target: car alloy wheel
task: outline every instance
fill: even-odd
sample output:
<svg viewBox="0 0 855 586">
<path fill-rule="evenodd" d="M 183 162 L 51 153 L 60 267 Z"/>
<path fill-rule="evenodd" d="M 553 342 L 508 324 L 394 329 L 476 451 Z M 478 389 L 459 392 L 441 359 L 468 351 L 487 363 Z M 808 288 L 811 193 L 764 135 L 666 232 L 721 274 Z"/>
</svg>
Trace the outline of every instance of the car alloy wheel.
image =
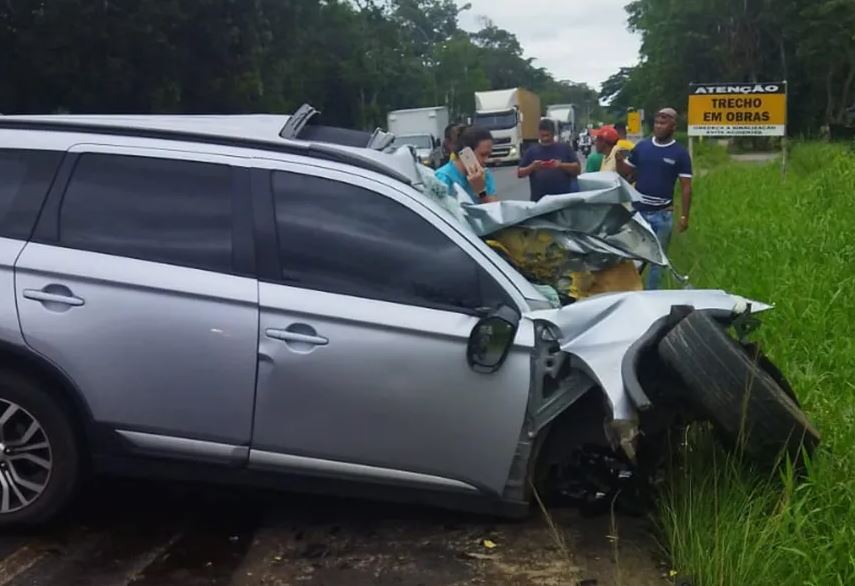
<svg viewBox="0 0 855 586">
<path fill-rule="evenodd" d="M 52 451 L 50 441 L 41 424 L 31 413 L 17 404 L 5 399 L 0 399 L 0 514 L 7 514 L 26 508 L 39 498 L 49 484 L 53 466 Z"/>
</svg>

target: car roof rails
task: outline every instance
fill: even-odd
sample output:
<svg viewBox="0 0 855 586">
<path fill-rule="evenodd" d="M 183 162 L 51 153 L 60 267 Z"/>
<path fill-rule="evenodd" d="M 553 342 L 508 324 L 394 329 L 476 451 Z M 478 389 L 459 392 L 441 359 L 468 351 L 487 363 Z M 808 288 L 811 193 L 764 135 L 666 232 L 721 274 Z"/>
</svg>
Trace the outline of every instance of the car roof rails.
<svg viewBox="0 0 855 586">
<path fill-rule="evenodd" d="M 308 104 L 302 104 L 289 118 L 281 130 L 279 134 L 281 138 L 294 140 L 299 138 L 302 131 L 312 118 L 320 115 L 320 111 Z"/>
<path fill-rule="evenodd" d="M 383 151 L 393 143 L 395 136 L 378 128 L 371 133 L 360 130 L 314 124 L 321 114 L 321 112 L 309 104 L 303 104 L 289 118 L 278 135 L 284 139 L 336 144 L 337 145 Z"/>
<path fill-rule="evenodd" d="M 394 143 L 396 137 L 392 133 L 384 131 L 380 128 L 378 128 L 372 133 L 366 148 L 383 151 Z"/>
<path fill-rule="evenodd" d="M 143 121 L 137 120 L 130 124 L 120 116 L 114 117 L 36 116 L 30 117 L 0 116 L 0 129 L 30 129 L 48 131 L 73 132 L 79 131 L 110 135 L 131 136 L 160 139 L 188 139 L 200 142 L 245 147 L 312 156 L 353 165 L 382 174 L 411 185 L 419 180 L 400 161 L 392 164 L 367 152 L 360 153 L 352 148 L 370 150 L 379 153 L 388 144 L 390 135 L 378 129 L 373 133 L 342 128 L 308 125 L 309 121 L 317 116 L 318 111 L 308 105 L 298 110 L 293 123 L 288 118 L 280 133 L 281 142 L 276 139 L 275 130 L 265 137 L 251 132 L 236 133 L 234 124 L 219 129 L 204 125 L 197 129 L 190 125 L 178 126 L 155 116 L 139 116 Z M 285 138 L 282 134 L 289 136 L 295 133 L 299 135 L 295 138 Z"/>
</svg>

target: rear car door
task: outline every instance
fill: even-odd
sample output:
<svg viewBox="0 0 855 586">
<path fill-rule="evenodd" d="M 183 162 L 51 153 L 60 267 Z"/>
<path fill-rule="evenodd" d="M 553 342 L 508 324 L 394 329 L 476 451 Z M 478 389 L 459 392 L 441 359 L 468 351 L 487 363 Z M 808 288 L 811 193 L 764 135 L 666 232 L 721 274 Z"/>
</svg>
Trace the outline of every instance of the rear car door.
<svg viewBox="0 0 855 586">
<path fill-rule="evenodd" d="M 38 214 L 63 155 L 59 150 L 40 150 L 29 148 L 5 148 L 0 148 L 0 342 L 15 345 L 23 345 L 14 293 L 14 264 L 32 232 Z M 5 145 L 16 143 L 0 133 L 0 142 Z"/>
<path fill-rule="evenodd" d="M 261 204 L 271 206 L 259 222 L 272 230 L 258 250 L 275 251 L 275 257 L 264 261 L 260 291 L 259 373 L 255 421 L 250 466 L 445 489 L 477 489 L 496 494 L 504 487 L 520 434 L 528 396 L 532 338 L 530 323 L 522 325 L 509 359 L 499 371 L 490 375 L 475 373 L 466 362 L 467 341 L 482 309 L 517 305 L 499 277 L 467 252 L 465 239 L 421 205 L 387 186 L 333 170 L 319 171 L 323 176 L 306 174 L 307 167 L 286 167 L 271 171 L 254 171 L 254 187 L 266 196 Z"/>
<path fill-rule="evenodd" d="M 95 421 L 117 431 L 141 451 L 229 463 L 245 461 L 251 432 L 258 328 L 257 287 L 254 271 L 248 172 L 241 159 L 153 148 L 77 145 L 65 158 L 38 222 L 32 242 L 25 247 L 16 265 L 16 292 L 22 330 L 27 344 L 59 366 L 79 386 Z"/>
</svg>

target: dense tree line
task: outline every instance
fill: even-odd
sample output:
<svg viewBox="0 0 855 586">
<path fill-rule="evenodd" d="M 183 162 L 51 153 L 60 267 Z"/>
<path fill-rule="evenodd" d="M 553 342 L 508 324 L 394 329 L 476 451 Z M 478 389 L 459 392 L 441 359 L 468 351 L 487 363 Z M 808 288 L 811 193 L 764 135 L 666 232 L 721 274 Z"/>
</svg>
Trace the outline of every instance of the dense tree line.
<svg viewBox="0 0 855 586">
<path fill-rule="evenodd" d="M 627 5 L 630 28 L 642 34 L 641 62 L 637 66 L 620 70 L 604 84 L 601 95 L 609 100 L 615 114 L 629 107 L 644 107 L 648 113 L 665 103 L 686 109 L 689 82 L 789 81 L 789 128 L 795 132 L 816 133 L 822 125 L 846 123 L 848 110 L 855 102 L 855 0 L 636 0 Z"/>
<path fill-rule="evenodd" d="M 289 112 L 305 101 L 323 111 L 328 122 L 367 128 L 383 123 L 389 109 L 447 104 L 458 118 L 472 112 L 474 91 L 522 85 L 541 93 L 544 104 L 562 102 L 597 105 L 597 93 L 587 86 L 558 81 L 526 58 L 515 36 L 485 20 L 481 31 L 467 34 L 458 27 L 459 9 L 453 0 L 118 0 L 5 0 L 0 7 L 0 113 L 64 112 L 193 113 Z"/>
</svg>

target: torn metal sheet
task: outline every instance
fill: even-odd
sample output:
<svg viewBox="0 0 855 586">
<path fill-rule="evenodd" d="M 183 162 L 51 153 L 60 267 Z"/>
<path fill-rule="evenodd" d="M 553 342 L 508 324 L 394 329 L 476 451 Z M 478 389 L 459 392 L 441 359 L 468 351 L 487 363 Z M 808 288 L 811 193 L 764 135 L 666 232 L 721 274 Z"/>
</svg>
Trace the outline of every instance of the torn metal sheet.
<svg viewBox="0 0 855 586">
<path fill-rule="evenodd" d="M 567 252 L 569 261 L 577 260 L 571 266 L 573 271 L 595 270 L 621 259 L 638 260 L 668 266 L 668 259 L 649 225 L 631 206 L 639 197 L 634 188 L 617 174 L 608 172 L 583 175 L 579 179 L 580 192 L 570 194 L 547 196 L 537 202 L 519 201 L 505 201 L 476 205 L 464 203 L 463 207 L 470 225 L 478 235 L 484 237 L 513 226 L 553 232 Z"/>
<path fill-rule="evenodd" d="M 637 340 L 660 318 L 669 315 L 673 305 L 691 306 L 697 309 L 717 309 L 743 313 L 750 306 L 752 313 L 771 309 L 771 306 L 718 290 L 660 290 L 609 294 L 592 297 L 558 309 L 536 311 L 525 314 L 527 319 L 549 323 L 558 329 L 561 348 L 579 359 L 609 397 L 615 420 L 636 420 L 636 411 L 625 389 L 621 369 L 622 360 L 632 344 Z"/>
<path fill-rule="evenodd" d="M 510 228 L 545 231 L 563 251 L 564 260 L 559 272 L 598 270 L 626 259 L 668 266 L 668 259 L 649 225 L 632 207 L 632 202 L 640 197 L 633 187 L 614 172 L 587 174 L 579 178 L 580 192 L 566 195 L 547 196 L 537 202 L 523 201 L 503 201 L 475 205 L 463 192 L 450 194 L 442 183 L 434 178 L 431 169 L 420 168 L 421 181 L 417 188 L 448 211 L 462 224 L 484 239 Z"/>
</svg>

